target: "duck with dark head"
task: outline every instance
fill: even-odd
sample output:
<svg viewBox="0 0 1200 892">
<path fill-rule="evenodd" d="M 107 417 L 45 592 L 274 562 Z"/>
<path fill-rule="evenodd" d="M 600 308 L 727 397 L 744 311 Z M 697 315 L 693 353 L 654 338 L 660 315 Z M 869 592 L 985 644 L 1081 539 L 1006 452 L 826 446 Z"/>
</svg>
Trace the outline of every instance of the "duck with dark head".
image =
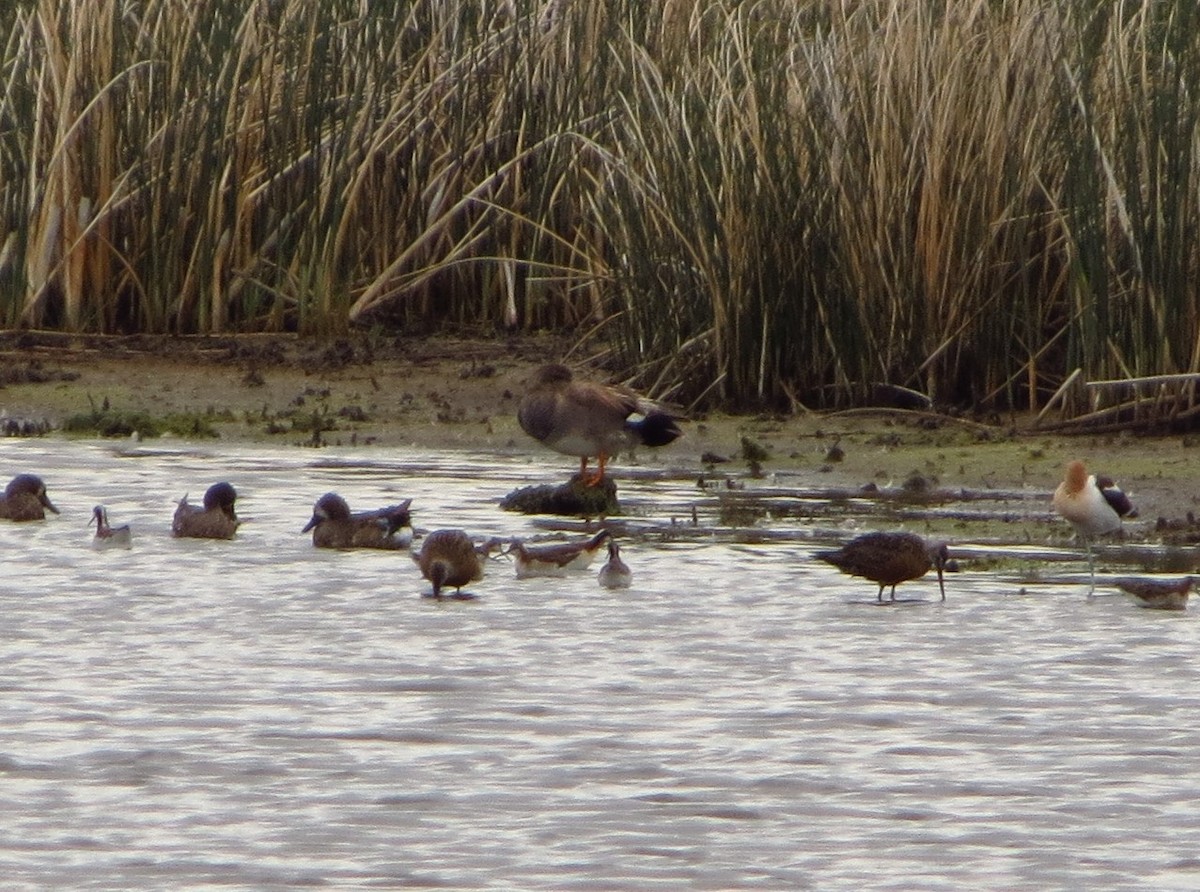
<svg viewBox="0 0 1200 892">
<path fill-rule="evenodd" d="M 392 506 L 356 513 L 351 512 L 348 502 L 336 492 L 329 492 L 318 499 L 314 506 L 313 515 L 301 532 L 312 531 L 313 545 L 322 548 L 352 549 L 357 548 L 395 549 L 409 547 L 413 537 L 410 513 L 411 498 Z"/>
<path fill-rule="evenodd" d="M 222 539 L 233 539 L 240 523 L 235 512 L 236 490 L 227 482 L 219 482 L 209 487 L 204 496 L 202 507 L 189 504 L 187 494 L 180 501 L 173 518 L 172 531 L 175 537 Z"/>
<path fill-rule="evenodd" d="M 49 500 L 44 482 L 35 474 L 20 474 L 13 478 L 0 496 L 0 518 L 20 522 L 43 520 L 47 510 L 58 515 L 59 511 Z"/>
</svg>

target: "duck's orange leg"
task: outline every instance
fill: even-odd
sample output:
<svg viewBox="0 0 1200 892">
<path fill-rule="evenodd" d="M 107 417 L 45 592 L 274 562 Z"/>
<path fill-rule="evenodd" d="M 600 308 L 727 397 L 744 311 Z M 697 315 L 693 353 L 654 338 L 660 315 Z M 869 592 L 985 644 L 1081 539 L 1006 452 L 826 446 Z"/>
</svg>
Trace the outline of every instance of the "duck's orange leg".
<svg viewBox="0 0 1200 892">
<path fill-rule="evenodd" d="M 600 452 L 598 456 L 598 469 L 595 475 L 587 482 L 589 486 L 595 486 L 600 484 L 604 478 L 604 474 L 608 456 L 604 452 Z"/>
</svg>

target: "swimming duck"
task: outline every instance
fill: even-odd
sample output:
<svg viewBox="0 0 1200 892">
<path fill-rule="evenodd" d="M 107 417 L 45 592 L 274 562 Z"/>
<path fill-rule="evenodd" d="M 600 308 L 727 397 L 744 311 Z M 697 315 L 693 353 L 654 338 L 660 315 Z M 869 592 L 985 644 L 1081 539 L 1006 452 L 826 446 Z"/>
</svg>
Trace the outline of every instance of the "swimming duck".
<svg viewBox="0 0 1200 892">
<path fill-rule="evenodd" d="M 312 517 L 301 532 L 312 530 L 313 545 L 317 547 L 346 549 L 355 548 L 397 549 L 410 546 L 413 536 L 409 509 L 411 498 L 398 504 L 365 512 L 352 513 L 346 500 L 335 492 L 329 492 L 316 501 Z"/>
<path fill-rule="evenodd" d="M 232 539 L 240 523 L 235 512 L 236 490 L 227 482 L 219 482 L 209 487 L 204 496 L 203 507 L 190 505 L 186 494 L 180 501 L 173 518 L 172 531 L 175 537 Z"/>
<path fill-rule="evenodd" d="M 620 557 L 618 543 L 611 538 L 608 543 L 608 559 L 600 569 L 597 578 L 599 584 L 603 587 L 611 589 L 630 587 L 632 580 L 632 571 Z"/>
<path fill-rule="evenodd" d="M 513 540 L 507 552 L 514 557 L 514 563 L 517 579 L 541 576 L 564 576 L 570 571 L 589 567 L 600 548 L 610 535 L 608 530 L 602 529 L 589 539 L 571 542 L 557 542 L 527 546 L 521 539 Z"/>
<path fill-rule="evenodd" d="M 534 373 L 531 386 L 518 405 L 518 421 L 525 432 L 552 450 L 580 458 L 580 479 L 590 486 L 602 482 L 608 459 L 622 449 L 641 444 L 651 447 L 665 446 L 682 435 L 674 417 L 657 405 L 626 388 L 575 380 L 570 369 L 561 364 L 547 364 Z M 587 475 L 588 459 L 594 456 L 599 460 L 595 475 Z"/>
<path fill-rule="evenodd" d="M 44 520 L 46 509 L 58 515 L 59 511 L 48 499 L 45 485 L 39 476 L 31 474 L 19 474 L 9 482 L 0 498 L 0 518 L 20 522 Z"/>
<path fill-rule="evenodd" d="M 895 586 L 900 583 L 921 578 L 932 568 L 936 569 L 941 593 L 941 601 L 945 600 L 943 572 L 949 558 L 947 545 L 940 543 L 928 543 L 919 536 L 906 532 L 872 532 L 857 537 L 837 550 L 816 552 L 817 558 L 833 565 L 849 575 L 866 578 L 879 585 L 877 600 L 883 603 L 883 592 L 886 587 L 891 586 L 891 600 L 895 602 Z"/>
<path fill-rule="evenodd" d="M 1122 528 L 1122 518 L 1138 516 L 1130 500 L 1111 478 L 1088 474 L 1082 461 L 1074 460 L 1067 464 L 1064 479 L 1057 488 L 1052 498 L 1053 507 L 1058 514 L 1068 521 L 1085 544 L 1088 559 L 1090 578 L 1089 597 L 1095 592 L 1095 572 L 1092 540 L 1097 536 L 1117 532 Z"/>
<path fill-rule="evenodd" d="M 480 552 L 466 532 L 455 529 L 443 529 L 432 532 L 425 537 L 419 552 L 412 555 L 423 576 L 433 584 L 432 598 L 442 599 L 442 588 L 448 586 L 456 588 L 455 598 L 470 599 L 473 595 L 461 592 L 463 586 L 483 578 L 484 570 Z"/>
<path fill-rule="evenodd" d="M 114 528 L 109 525 L 106 508 L 98 504 L 93 510 L 93 521 L 97 528 L 93 540 L 93 548 L 127 548 L 131 547 L 132 533 L 129 524 Z"/>
</svg>

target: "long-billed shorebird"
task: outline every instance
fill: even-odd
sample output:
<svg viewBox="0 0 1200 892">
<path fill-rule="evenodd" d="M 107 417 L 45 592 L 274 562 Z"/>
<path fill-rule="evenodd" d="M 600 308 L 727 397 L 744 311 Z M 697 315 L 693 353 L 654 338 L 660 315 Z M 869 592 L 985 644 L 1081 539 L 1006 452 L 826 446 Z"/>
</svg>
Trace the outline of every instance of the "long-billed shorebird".
<svg viewBox="0 0 1200 892">
<path fill-rule="evenodd" d="M 879 585 L 877 600 L 882 603 L 885 587 L 891 586 L 891 600 L 895 602 L 895 588 L 897 584 L 923 577 L 931 568 L 936 569 L 942 602 L 945 598 L 943 573 L 949 557 L 947 546 L 943 543 L 928 543 L 918 535 L 905 532 L 872 532 L 857 537 L 837 550 L 817 552 L 816 557 L 835 566 L 847 574 L 868 579 Z"/>
<path fill-rule="evenodd" d="M 314 506 L 313 515 L 301 532 L 312 531 L 313 546 L 324 548 L 350 549 L 355 548 L 396 549 L 409 547 L 413 537 L 410 513 L 411 498 L 395 505 L 353 514 L 346 500 L 336 492 L 329 492 L 318 499 Z"/>
<path fill-rule="evenodd" d="M 534 372 L 531 386 L 522 398 L 518 410 L 518 421 L 525 432 L 552 450 L 580 458 L 580 478 L 587 485 L 596 485 L 602 482 L 608 459 L 622 449 L 638 445 L 658 447 L 671 443 L 682 434 L 674 416 L 660 406 L 626 388 L 576 380 L 568 366 L 550 363 Z M 594 475 L 586 475 L 589 457 L 597 457 L 598 469 Z"/>
<path fill-rule="evenodd" d="M 44 520 L 46 509 L 58 515 L 58 510 L 48 499 L 45 485 L 41 478 L 33 474 L 20 474 L 13 478 L 0 496 L 0 518 L 20 522 Z"/>
<path fill-rule="evenodd" d="M 1051 501 L 1056 512 L 1070 523 L 1079 538 L 1084 541 L 1088 559 L 1090 579 L 1089 597 L 1095 593 L 1095 574 L 1092 541 L 1095 537 L 1120 531 L 1123 517 L 1136 517 L 1137 513 L 1130 500 L 1111 478 L 1088 474 L 1082 461 L 1074 460 L 1067 464 L 1064 480 L 1059 484 Z"/>
<path fill-rule="evenodd" d="M 172 523 L 172 534 L 177 537 L 224 539 L 233 539 L 240 522 L 235 513 L 236 490 L 227 482 L 219 482 L 209 487 L 204 496 L 203 507 L 189 504 L 186 495 L 179 502 Z"/>
<path fill-rule="evenodd" d="M 474 597 L 461 591 L 463 586 L 483 578 L 484 568 L 479 551 L 470 537 L 464 531 L 453 529 L 442 529 L 430 533 L 424 540 L 419 552 L 412 555 L 425 578 L 432 583 L 432 598 L 442 599 L 442 589 L 448 586 L 456 588 L 456 598 L 467 599 Z"/>
</svg>

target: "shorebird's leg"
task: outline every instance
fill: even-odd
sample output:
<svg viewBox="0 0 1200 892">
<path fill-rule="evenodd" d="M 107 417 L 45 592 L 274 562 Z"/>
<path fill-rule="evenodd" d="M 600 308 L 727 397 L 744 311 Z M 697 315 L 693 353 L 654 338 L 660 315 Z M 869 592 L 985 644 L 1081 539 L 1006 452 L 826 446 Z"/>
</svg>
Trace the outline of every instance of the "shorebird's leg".
<svg viewBox="0 0 1200 892">
<path fill-rule="evenodd" d="M 581 481 L 586 481 L 586 475 L 588 460 L 587 456 L 582 456 L 580 463 L 580 472 L 579 472 Z"/>
<path fill-rule="evenodd" d="M 1090 580 L 1088 595 L 1089 599 L 1094 597 L 1095 589 L 1095 577 L 1094 556 L 1090 537 L 1085 537 L 1085 544 L 1087 552 L 1089 568 Z"/>
<path fill-rule="evenodd" d="M 880 584 L 879 591 L 877 596 L 877 600 L 881 603 L 883 602 L 883 595 L 885 587 L 885 584 Z"/>
</svg>

